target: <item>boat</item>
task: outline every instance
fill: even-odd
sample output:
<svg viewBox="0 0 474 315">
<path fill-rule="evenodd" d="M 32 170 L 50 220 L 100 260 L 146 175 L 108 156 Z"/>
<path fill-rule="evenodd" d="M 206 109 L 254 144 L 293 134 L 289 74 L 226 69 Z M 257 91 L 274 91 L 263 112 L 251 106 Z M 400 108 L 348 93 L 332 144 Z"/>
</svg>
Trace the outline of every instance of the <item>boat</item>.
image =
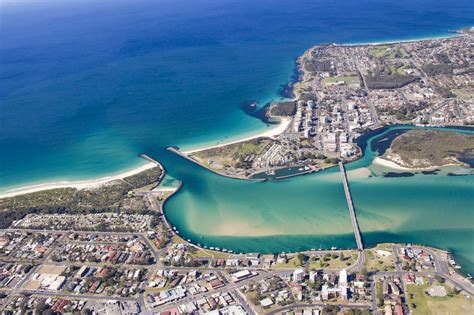
<svg viewBox="0 0 474 315">
<path fill-rule="evenodd" d="M 265 172 L 267 176 L 268 175 L 275 175 L 275 171 L 272 169 L 270 170 L 269 170 Z"/>
<path fill-rule="evenodd" d="M 336 250 L 338 248 L 334 246 L 330 248 L 332 249 L 330 250 Z"/>
</svg>

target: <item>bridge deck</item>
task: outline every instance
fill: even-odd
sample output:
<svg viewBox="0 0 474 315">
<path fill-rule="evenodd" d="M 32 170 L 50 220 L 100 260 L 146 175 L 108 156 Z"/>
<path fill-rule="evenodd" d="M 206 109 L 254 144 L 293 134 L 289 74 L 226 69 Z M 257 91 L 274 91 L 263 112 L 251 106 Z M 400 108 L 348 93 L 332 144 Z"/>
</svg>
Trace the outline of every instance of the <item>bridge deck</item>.
<svg viewBox="0 0 474 315">
<path fill-rule="evenodd" d="M 363 244 L 361 235 L 353 203 L 350 190 L 348 181 L 345 168 L 343 162 L 339 162 L 339 165 L 340 171 L 342 175 L 343 183 L 346 199 L 348 206 L 352 223 L 353 228 L 357 244 L 358 251 L 359 250 L 363 250 Z"/>
</svg>

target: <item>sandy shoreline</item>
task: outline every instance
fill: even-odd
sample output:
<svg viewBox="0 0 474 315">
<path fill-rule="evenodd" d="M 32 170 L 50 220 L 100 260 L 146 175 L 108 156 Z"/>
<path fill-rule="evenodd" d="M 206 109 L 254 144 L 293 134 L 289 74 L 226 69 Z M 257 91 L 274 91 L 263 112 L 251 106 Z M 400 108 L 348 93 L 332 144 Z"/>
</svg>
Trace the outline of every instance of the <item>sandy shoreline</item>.
<svg viewBox="0 0 474 315">
<path fill-rule="evenodd" d="M 0 192 L 0 198 L 12 197 L 24 194 L 41 191 L 60 188 L 68 188 L 85 189 L 94 188 L 112 181 L 125 178 L 139 173 L 156 166 L 156 164 L 149 162 L 149 163 L 125 172 L 115 175 L 88 180 L 70 181 L 58 181 L 33 185 L 8 190 L 4 192 Z M 291 122 L 291 118 L 285 118 L 281 118 L 281 122 L 275 127 L 260 133 L 232 141 L 220 143 L 215 145 L 183 152 L 183 153 L 187 154 L 211 148 L 224 146 L 229 144 L 236 143 L 262 137 L 268 137 L 272 138 L 279 135 L 285 131 Z"/>
<path fill-rule="evenodd" d="M 94 188 L 112 181 L 125 178 L 139 173 L 157 166 L 153 163 L 149 162 L 144 165 L 122 173 L 116 175 L 103 177 L 95 179 L 88 180 L 70 181 L 59 181 L 53 182 L 22 187 L 6 191 L 0 194 L 0 198 L 14 197 L 18 195 L 47 190 L 61 188 L 74 188 L 79 189 Z"/>
<path fill-rule="evenodd" d="M 431 170 L 444 167 L 451 166 L 459 166 L 459 165 L 452 163 L 438 166 L 434 166 L 419 168 L 413 168 L 405 167 L 401 166 L 394 162 L 380 157 L 376 157 L 373 161 L 372 163 L 381 166 L 393 169 L 407 171 L 420 171 Z"/>
<path fill-rule="evenodd" d="M 260 133 L 256 134 L 246 137 L 230 141 L 223 142 L 217 144 L 190 150 L 182 151 L 182 153 L 186 154 L 190 154 L 196 152 L 213 148 L 217 148 L 231 144 L 237 143 L 263 137 L 273 138 L 279 135 L 285 131 L 291 123 L 292 119 L 287 117 L 282 117 L 280 123 L 275 127 Z"/>
<path fill-rule="evenodd" d="M 373 161 L 372 163 L 378 165 L 393 169 L 400 170 L 404 170 L 408 171 L 415 170 L 415 169 L 404 167 L 399 165 L 394 162 L 380 157 L 376 157 Z"/>
<path fill-rule="evenodd" d="M 390 45 L 395 44 L 410 43 L 422 41 L 426 41 L 444 39 L 449 39 L 465 35 L 461 33 L 455 33 L 457 34 L 452 33 L 454 34 L 441 35 L 432 37 L 417 39 L 395 40 L 391 40 L 376 42 L 366 42 L 356 43 L 336 44 L 336 45 L 352 47 L 350 46 L 371 46 Z"/>
</svg>

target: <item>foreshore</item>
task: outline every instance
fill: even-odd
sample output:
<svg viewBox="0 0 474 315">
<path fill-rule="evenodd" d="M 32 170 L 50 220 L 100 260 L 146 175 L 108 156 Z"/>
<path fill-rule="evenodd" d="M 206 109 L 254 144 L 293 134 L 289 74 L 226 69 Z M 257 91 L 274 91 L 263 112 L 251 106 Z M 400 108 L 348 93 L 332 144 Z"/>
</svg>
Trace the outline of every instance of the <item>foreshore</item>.
<svg viewBox="0 0 474 315">
<path fill-rule="evenodd" d="M 374 42 L 364 42 L 350 43 L 334 44 L 341 46 L 371 46 L 386 45 L 404 43 L 408 43 L 422 41 L 427 41 L 441 39 L 447 39 L 464 35 L 464 33 L 460 32 L 458 33 L 452 33 L 440 35 L 436 35 L 429 37 L 424 37 L 417 39 L 416 38 L 399 40 L 390 40 Z"/>
<path fill-rule="evenodd" d="M 70 181 L 58 181 L 35 185 L 27 186 L 19 188 L 6 191 L 0 194 L 0 198 L 4 198 L 13 197 L 19 195 L 52 189 L 65 188 L 88 189 L 97 187 L 108 183 L 115 180 L 119 180 L 127 177 L 132 176 L 157 166 L 155 163 L 150 162 L 133 169 L 116 175 L 103 177 L 95 179 L 88 180 Z"/>
<path fill-rule="evenodd" d="M 372 164 L 378 165 L 389 168 L 397 170 L 411 171 L 416 169 L 409 168 L 401 166 L 394 162 L 383 158 L 381 157 L 377 157 L 373 160 Z"/>
<path fill-rule="evenodd" d="M 151 162 L 149 162 L 143 165 L 116 175 L 102 177 L 88 180 L 70 181 L 58 181 L 26 186 L 5 191 L 6 192 L 0 192 L 0 198 L 6 198 L 40 191 L 63 188 L 89 189 L 100 186 L 115 180 L 119 180 L 139 173 L 154 167 L 157 165 Z M 245 141 L 262 137 L 268 137 L 273 138 L 284 132 L 288 127 L 291 122 L 291 118 L 283 117 L 278 125 L 262 132 L 243 138 L 227 142 L 220 143 L 212 146 L 180 152 L 185 155 L 186 155 L 203 150 Z"/>
<path fill-rule="evenodd" d="M 114 180 L 121 179 L 136 174 L 153 167 L 156 164 L 150 163 L 128 171 L 115 175 L 102 177 L 95 179 L 75 181 L 57 181 L 21 187 L 5 191 L 0 193 L 0 198 L 4 198 L 11 197 L 23 194 L 52 189 L 69 187 L 78 189 L 93 188 L 104 184 Z M 194 149 L 179 151 L 183 154 L 187 155 L 207 149 L 216 148 L 232 144 L 246 141 L 262 137 L 274 138 L 285 131 L 291 123 L 292 119 L 288 117 L 282 117 L 280 123 L 274 127 L 259 133 L 229 141 L 218 141 L 215 145 L 211 145 L 200 147 Z M 334 43 L 335 45 L 344 46 L 370 46 L 399 43 L 431 40 L 456 37 L 465 35 L 461 32 L 457 33 L 453 33 L 420 38 L 397 40 L 392 40 L 376 42 L 342 43 Z M 423 170 L 437 168 L 435 166 L 429 168 L 419 169 L 409 168 L 403 167 L 391 161 L 377 157 L 372 163 L 376 164 L 394 169 L 409 171 Z M 319 44 L 307 49 L 309 51 Z"/>
<path fill-rule="evenodd" d="M 292 120 L 291 118 L 286 117 L 282 117 L 280 123 L 276 126 L 262 132 L 251 135 L 247 137 L 225 142 L 221 142 L 217 144 L 189 150 L 181 151 L 185 154 L 190 154 L 201 151 L 209 149 L 221 147 L 232 144 L 246 141 L 262 137 L 274 138 L 284 132 L 289 126 Z"/>
<path fill-rule="evenodd" d="M 420 168 L 411 168 L 402 166 L 394 162 L 381 157 L 377 157 L 373 160 L 372 164 L 378 165 L 389 168 L 402 171 L 426 171 L 445 167 L 452 166 L 458 166 L 458 164 L 450 163 L 444 165 L 436 166 L 432 166 Z"/>
</svg>

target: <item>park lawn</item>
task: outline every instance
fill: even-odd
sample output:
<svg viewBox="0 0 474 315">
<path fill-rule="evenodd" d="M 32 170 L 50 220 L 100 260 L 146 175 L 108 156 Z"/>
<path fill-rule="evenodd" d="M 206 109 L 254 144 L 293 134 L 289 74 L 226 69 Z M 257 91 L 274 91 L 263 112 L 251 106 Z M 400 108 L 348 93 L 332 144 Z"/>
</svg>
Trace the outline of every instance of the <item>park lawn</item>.
<svg viewBox="0 0 474 315">
<path fill-rule="evenodd" d="M 310 259 L 308 262 L 310 269 L 318 269 L 322 268 L 327 269 L 342 269 L 347 268 L 354 264 L 357 260 L 358 254 L 354 251 L 343 251 L 344 260 L 340 260 L 339 256 L 341 252 L 335 252 L 338 256 L 335 258 L 329 257 L 330 260 L 324 261 L 323 256 L 320 256 L 319 259 L 314 261 Z"/>
<path fill-rule="evenodd" d="M 336 82 L 341 81 L 343 81 L 348 85 L 360 84 L 358 76 L 336 76 L 334 77 L 327 77 L 322 80 L 321 83 L 327 85 L 336 84 Z"/>
<path fill-rule="evenodd" d="M 367 271 L 391 271 L 395 270 L 395 258 L 392 251 L 391 244 L 379 244 L 374 248 L 365 250 L 364 253 L 366 256 L 366 265 Z M 383 256 L 375 251 L 380 250 L 386 251 L 392 254 L 389 256 Z"/>
<path fill-rule="evenodd" d="M 303 266 L 303 262 L 297 257 L 299 256 L 296 256 L 289 258 L 287 262 L 285 263 L 276 263 L 276 264 L 272 266 L 272 268 L 277 269 L 293 268 L 297 267 L 301 267 Z"/>
<path fill-rule="evenodd" d="M 424 292 L 429 288 L 429 285 L 418 286 L 414 284 L 406 285 L 408 293 L 407 296 L 409 306 L 415 315 L 420 314 L 446 315 L 449 314 L 468 314 L 472 313 L 474 309 L 474 305 L 472 300 L 459 293 L 453 296 L 439 297 L 431 297 Z M 415 307 L 411 304 L 414 303 Z M 414 298 L 411 298 L 412 294 Z"/>
<path fill-rule="evenodd" d="M 410 55 L 408 53 L 402 46 L 398 45 L 379 45 L 381 46 L 376 46 L 371 48 L 369 53 L 373 56 L 377 58 L 384 58 L 393 59 L 397 57 L 397 53 L 401 58 L 406 58 Z"/>
<path fill-rule="evenodd" d="M 190 251 L 189 254 L 192 258 L 203 257 L 211 257 L 214 259 L 226 259 L 230 257 L 231 255 L 230 253 L 220 252 L 221 251 L 216 251 L 205 249 L 198 249 L 195 251 Z"/>
</svg>

